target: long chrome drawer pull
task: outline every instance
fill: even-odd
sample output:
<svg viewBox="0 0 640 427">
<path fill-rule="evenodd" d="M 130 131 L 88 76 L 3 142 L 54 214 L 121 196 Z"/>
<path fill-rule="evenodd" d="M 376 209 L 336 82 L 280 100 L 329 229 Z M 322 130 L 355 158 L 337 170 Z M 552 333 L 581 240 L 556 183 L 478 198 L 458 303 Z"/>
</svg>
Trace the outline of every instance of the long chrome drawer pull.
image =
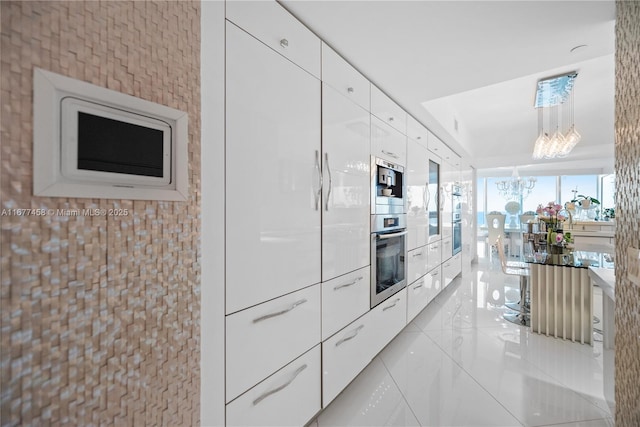
<svg viewBox="0 0 640 427">
<path fill-rule="evenodd" d="M 431 276 L 434 277 L 438 275 L 439 275 L 439 271 L 435 271 L 431 273 Z"/>
<path fill-rule="evenodd" d="M 304 364 L 297 369 L 292 375 L 290 379 L 285 383 L 275 388 L 264 393 L 254 400 L 253 403 L 254 406 L 258 404 L 263 400 L 272 395 L 282 390 L 291 384 L 301 372 L 307 368 L 307 364 Z"/>
<path fill-rule="evenodd" d="M 350 340 L 354 338 L 358 335 L 359 331 L 363 329 L 364 327 L 364 325 L 360 325 L 353 331 L 352 331 L 351 335 L 348 336 L 337 341 L 335 345 L 336 347 L 344 343 L 345 342 Z"/>
<path fill-rule="evenodd" d="M 359 281 L 363 279 L 363 276 L 361 276 L 357 278 L 352 282 L 346 284 L 336 285 L 334 288 L 334 290 L 336 290 L 354 285 Z"/>
<path fill-rule="evenodd" d="M 382 153 L 386 154 L 394 158 L 398 159 L 399 157 L 398 155 L 392 152 L 387 152 L 389 151 L 382 150 Z"/>
<path fill-rule="evenodd" d="M 400 300 L 401 299 L 397 298 L 392 305 L 388 306 L 383 308 L 382 311 L 386 311 L 388 309 L 395 307 Z"/>
<path fill-rule="evenodd" d="M 424 254 L 421 252 L 417 253 L 416 253 L 412 255 L 414 257 L 421 256 Z"/>
<path fill-rule="evenodd" d="M 415 290 L 420 288 L 423 287 L 423 283 L 420 284 L 412 288 Z"/>
<path fill-rule="evenodd" d="M 253 323 L 257 323 L 264 320 L 282 315 L 288 312 L 289 312 L 298 306 L 307 302 L 307 299 L 302 299 L 300 300 L 295 302 L 289 307 L 283 310 L 277 312 L 264 315 L 257 318 L 253 319 Z"/>
<path fill-rule="evenodd" d="M 377 234 L 377 237 L 380 239 L 388 239 L 405 235 L 407 234 L 407 230 L 402 232 L 386 234 Z"/>
</svg>

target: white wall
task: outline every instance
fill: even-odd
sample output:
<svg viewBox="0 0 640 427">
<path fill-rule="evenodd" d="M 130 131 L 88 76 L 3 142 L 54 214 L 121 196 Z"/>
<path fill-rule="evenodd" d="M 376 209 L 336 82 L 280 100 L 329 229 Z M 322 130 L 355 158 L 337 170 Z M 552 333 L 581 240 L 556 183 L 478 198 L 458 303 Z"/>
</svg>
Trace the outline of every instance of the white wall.
<svg viewBox="0 0 640 427">
<path fill-rule="evenodd" d="M 225 5 L 224 1 L 203 1 L 201 11 L 201 178 L 201 219 L 202 223 L 201 240 L 201 366 L 201 426 L 221 426 L 225 424 L 224 365 L 224 279 L 224 251 L 225 247 L 224 204 L 225 159 L 224 154 L 224 129 L 225 87 L 224 83 Z"/>
</svg>

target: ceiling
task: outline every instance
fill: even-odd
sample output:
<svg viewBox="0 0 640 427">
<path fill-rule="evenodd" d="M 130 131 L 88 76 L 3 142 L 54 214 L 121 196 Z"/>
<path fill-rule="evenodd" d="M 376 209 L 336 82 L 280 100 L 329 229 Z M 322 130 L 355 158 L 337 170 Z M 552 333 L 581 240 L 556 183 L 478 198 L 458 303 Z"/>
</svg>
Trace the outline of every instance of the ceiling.
<svg viewBox="0 0 640 427">
<path fill-rule="evenodd" d="M 614 41 L 615 1 L 515 1 L 347 1 L 281 0 L 281 4 L 363 73 L 368 78 L 460 154 L 483 175 L 511 175 L 515 165 L 521 174 L 551 174 L 608 173 L 613 171 L 614 133 Z M 575 124 L 583 139 L 565 159 L 533 161 L 531 155 L 538 130 L 538 114 L 533 105 L 536 83 L 542 78 L 570 71 L 578 71 L 575 87 Z M 572 53 L 571 48 L 586 44 Z"/>
</svg>

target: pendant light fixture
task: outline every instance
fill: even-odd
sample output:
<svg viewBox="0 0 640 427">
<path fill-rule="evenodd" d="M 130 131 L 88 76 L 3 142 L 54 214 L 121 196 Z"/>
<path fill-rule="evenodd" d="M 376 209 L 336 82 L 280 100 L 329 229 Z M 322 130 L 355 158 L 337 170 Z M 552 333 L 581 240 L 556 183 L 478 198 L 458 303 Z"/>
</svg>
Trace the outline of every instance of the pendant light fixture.
<svg viewBox="0 0 640 427">
<path fill-rule="evenodd" d="M 540 80 L 537 84 L 536 98 L 534 106 L 538 109 L 538 136 L 534 144 L 533 159 L 548 159 L 567 156 L 580 140 L 581 136 L 576 129 L 574 119 L 574 93 L 573 88 L 577 72 Z M 545 122 L 545 112 L 547 117 Z"/>
</svg>

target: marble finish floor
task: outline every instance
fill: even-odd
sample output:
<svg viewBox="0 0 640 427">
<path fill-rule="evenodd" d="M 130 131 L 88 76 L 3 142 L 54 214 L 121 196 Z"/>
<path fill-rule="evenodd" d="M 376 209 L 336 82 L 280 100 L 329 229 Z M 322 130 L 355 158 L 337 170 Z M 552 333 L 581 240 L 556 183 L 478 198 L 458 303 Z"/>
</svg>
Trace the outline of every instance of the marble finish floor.
<svg viewBox="0 0 640 427">
<path fill-rule="evenodd" d="M 593 347 L 531 333 L 530 329 L 507 322 L 502 317 L 504 301 L 517 300 L 517 282 L 502 274 L 496 264 L 480 257 L 480 263 L 465 271 L 398 335 L 338 397 L 312 422 L 313 426 L 527 426 L 597 427 L 614 425 L 610 409 L 603 396 L 604 371 L 602 342 L 596 342 Z"/>
</svg>

